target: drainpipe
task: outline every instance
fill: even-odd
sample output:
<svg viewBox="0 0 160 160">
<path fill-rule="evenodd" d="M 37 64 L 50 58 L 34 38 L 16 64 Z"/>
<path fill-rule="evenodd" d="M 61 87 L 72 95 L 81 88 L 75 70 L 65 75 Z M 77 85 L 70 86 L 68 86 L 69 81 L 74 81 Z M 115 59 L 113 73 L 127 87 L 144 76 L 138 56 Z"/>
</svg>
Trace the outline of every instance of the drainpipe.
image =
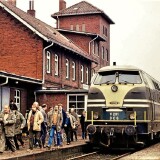
<svg viewBox="0 0 160 160">
<path fill-rule="evenodd" d="M 8 83 L 8 77 L 4 76 L 2 76 L 6 78 L 6 81 L 4 83 L 0 84 L 0 86 L 2 86 Z"/>
<path fill-rule="evenodd" d="M 57 15 L 57 29 L 59 29 L 59 17 Z"/>
<path fill-rule="evenodd" d="M 97 39 L 98 38 L 98 34 L 96 37 L 89 42 L 89 54 L 91 54 L 91 43 Z"/>
<path fill-rule="evenodd" d="M 45 60 L 45 56 L 46 50 L 52 46 L 53 46 L 54 43 L 51 41 L 52 43 L 48 46 L 46 46 L 43 50 L 43 77 L 42 84 L 44 84 L 45 78 L 45 63 L 46 65 Z"/>
</svg>

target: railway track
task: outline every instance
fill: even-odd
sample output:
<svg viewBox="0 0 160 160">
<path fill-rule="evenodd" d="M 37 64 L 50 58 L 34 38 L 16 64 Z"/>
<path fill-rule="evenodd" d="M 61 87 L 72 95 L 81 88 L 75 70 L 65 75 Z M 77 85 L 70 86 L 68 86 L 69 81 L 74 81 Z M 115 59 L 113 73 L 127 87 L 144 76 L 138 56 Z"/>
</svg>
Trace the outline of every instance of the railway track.
<svg viewBox="0 0 160 160">
<path fill-rule="evenodd" d="M 72 157 L 67 159 L 68 160 L 92 160 L 90 159 L 95 160 L 117 160 L 130 154 L 131 154 L 131 152 L 123 153 L 124 154 L 120 153 L 114 153 L 116 154 L 110 153 L 103 153 L 96 151 L 95 152 L 91 152 L 91 153 L 84 154 L 77 156 Z"/>
</svg>

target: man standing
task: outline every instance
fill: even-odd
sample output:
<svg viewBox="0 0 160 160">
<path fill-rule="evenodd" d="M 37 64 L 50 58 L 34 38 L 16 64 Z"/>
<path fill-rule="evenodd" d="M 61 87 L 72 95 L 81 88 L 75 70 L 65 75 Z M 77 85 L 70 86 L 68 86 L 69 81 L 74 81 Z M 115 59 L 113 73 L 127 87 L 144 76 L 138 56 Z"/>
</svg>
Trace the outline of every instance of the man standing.
<svg viewBox="0 0 160 160">
<path fill-rule="evenodd" d="M 35 141 L 38 142 L 40 148 L 42 148 L 41 139 L 40 141 L 41 131 L 41 124 L 43 121 L 43 117 L 42 113 L 38 110 L 38 106 L 39 106 L 38 102 L 34 102 L 32 106 L 32 108 L 30 112 L 29 113 L 27 121 L 28 128 L 29 134 L 29 150 L 33 150 L 33 146 L 34 136 L 35 134 Z"/>
<path fill-rule="evenodd" d="M 43 148 L 45 148 L 45 146 L 46 148 L 45 143 L 47 132 L 47 122 L 48 120 L 46 110 L 47 110 L 47 106 L 48 105 L 44 104 L 43 104 L 41 109 L 40 107 L 40 110 L 43 116 L 44 120 L 41 125 L 41 139 Z"/>
<path fill-rule="evenodd" d="M 57 136 L 57 145 L 59 149 L 60 143 L 60 135 L 61 129 L 63 118 L 62 119 L 62 114 L 60 113 L 59 112 L 58 106 L 56 105 L 53 110 L 52 112 L 51 110 L 48 118 L 48 126 L 50 127 L 50 131 L 49 135 L 48 146 L 46 146 L 50 149 L 52 144 L 55 132 L 56 132 Z"/>
<path fill-rule="evenodd" d="M 19 146 L 18 141 L 20 142 L 22 147 L 24 147 L 24 143 L 22 139 L 22 130 L 25 126 L 26 125 L 26 121 L 23 115 L 19 112 L 17 107 L 15 103 L 14 105 L 13 103 L 12 110 L 16 117 L 15 129 L 15 133 L 14 140 L 16 147 L 17 150 L 19 150 Z"/>
<path fill-rule="evenodd" d="M 14 142 L 15 126 L 16 121 L 16 117 L 12 111 L 11 113 L 10 107 L 7 105 L 5 105 L 4 108 L 4 110 L 2 114 L 2 116 L 5 132 L 5 136 L 7 143 L 8 147 L 10 148 L 12 152 L 15 152 L 16 151 L 16 147 Z"/>
<path fill-rule="evenodd" d="M 76 120 L 75 124 L 76 126 L 73 130 L 72 128 L 71 135 L 71 141 L 73 141 L 73 133 L 75 135 L 75 139 L 77 142 L 77 130 L 80 123 L 79 118 L 77 113 L 76 113 L 74 108 L 71 108 L 71 114 Z"/>
</svg>

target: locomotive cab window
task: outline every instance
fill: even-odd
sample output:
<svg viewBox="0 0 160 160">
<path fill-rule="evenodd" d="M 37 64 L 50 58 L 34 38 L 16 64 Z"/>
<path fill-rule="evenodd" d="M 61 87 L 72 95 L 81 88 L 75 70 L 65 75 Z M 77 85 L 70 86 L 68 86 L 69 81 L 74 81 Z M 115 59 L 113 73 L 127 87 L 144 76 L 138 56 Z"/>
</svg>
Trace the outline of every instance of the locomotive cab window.
<svg viewBox="0 0 160 160">
<path fill-rule="evenodd" d="M 102 84 L 110 84 L 115 83 L 116 79 L 116 76 L 115 71 L 109 71 L 105 72 L 99 72 L 94 81 L 95 86 L 97 83 L 97 85 Z"/>
<path fill-rule="evenodd" d="M 123 71 L 119 72 L 119 83 L 129 83 L 138 84 L 142 83 L 142 81 L 138 71 Z"/>
</svg>

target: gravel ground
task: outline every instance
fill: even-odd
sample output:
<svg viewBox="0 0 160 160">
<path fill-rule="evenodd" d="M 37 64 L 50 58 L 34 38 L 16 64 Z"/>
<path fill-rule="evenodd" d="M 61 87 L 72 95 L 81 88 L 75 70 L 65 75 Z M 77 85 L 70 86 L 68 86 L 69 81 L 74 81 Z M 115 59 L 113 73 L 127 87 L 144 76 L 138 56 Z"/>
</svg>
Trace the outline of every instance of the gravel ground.
<svg viewBox="0 0 160 160">
<path fill-rule="evenodd" d="M 149 147 L 139 151 L 127 156 L 120 159 L 121 160 L 160 160 L 160 143 L 158 143 Z"/>
</svg>

